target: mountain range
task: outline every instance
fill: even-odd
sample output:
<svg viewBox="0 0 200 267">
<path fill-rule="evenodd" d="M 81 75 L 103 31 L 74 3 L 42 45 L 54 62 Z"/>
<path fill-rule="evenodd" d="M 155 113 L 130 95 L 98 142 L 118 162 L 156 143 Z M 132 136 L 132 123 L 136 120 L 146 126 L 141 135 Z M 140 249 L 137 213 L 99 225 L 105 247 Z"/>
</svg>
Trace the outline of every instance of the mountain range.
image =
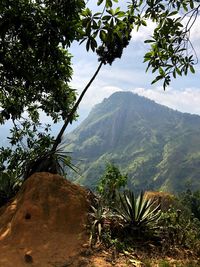
<svg viewBox="0 0 200 267">
<path fill-rule="evenodd" d="M 182 113 L 156 103 L 144 97 L 139 96 L 130 92 L 118 92 L 105 99 L 99 104 L 94 107 L 86 119 L 71 133 L 67 135 L 65 141 L 67 145 L 67 150 L 72 152 L 72 157 L 75 163 L 79 168 L 80 175 L 69 173 L 71 179 L 88 187 L 94 188 L 105 169 L 106 163 L 111 162 L 118 166 L 122 173 L 128 173 L 128 186 L 136 190 L 159 190 L 173 192 L 181 191 L 189 187 L 197 190 L 200 186 L 200 116 Z"/>
</svg>

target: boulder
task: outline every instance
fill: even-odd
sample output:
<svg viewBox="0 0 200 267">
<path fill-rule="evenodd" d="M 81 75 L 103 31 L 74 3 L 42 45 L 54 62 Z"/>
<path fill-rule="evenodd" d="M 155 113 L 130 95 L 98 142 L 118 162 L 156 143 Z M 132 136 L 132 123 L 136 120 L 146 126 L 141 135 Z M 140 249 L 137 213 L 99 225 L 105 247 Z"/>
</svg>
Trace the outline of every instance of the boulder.
<svg viewBox="0 0 200 267">
<path fill-rule="evenodd" d="M 25 181 L 22 187 L 14 199 L 0 209 L 0 266 L 5 267 L 23 267 L 28 265 L 38 267 L 63 266 L 68 261 L 70 257 L 74 257 L 80 251 L 81 247 L 87 240 L 85 226 L 87 222 L 87 217 L 89 205 L 87 197 L 87 191 L 79 185 L 73 184 L 64 178 L 58 175 L 47 173 L 35 173 Z"/>
</svg>

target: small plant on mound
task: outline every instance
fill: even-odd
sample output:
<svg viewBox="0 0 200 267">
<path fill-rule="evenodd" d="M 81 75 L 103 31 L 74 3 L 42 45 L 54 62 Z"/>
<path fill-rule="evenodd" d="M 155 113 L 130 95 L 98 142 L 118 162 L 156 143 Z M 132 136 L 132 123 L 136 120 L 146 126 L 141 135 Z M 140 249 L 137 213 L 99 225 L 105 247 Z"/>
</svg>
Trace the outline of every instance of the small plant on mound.
<svg viewBox="0 0 200 267">
<path fill-rule="evenodd" d="M 0 175 L 0 207 L 8 202 L 11 198 L 15 196 L 18 191 L 20 187 L 22 182 L 20 179 L 16 178 L 17 177 L 15 173 L 9 172 L 1 172 Z"/>
<path fill-rule="evenodd" d="M 160 209 L 160 205 L 157 204 L 157 202 L 150 199 L 146 199 L 143 192 L 141 192 L 139 196 L 136 198 L 134 193 L 131 191 L 124 191 L 123 194 L 119 192 L 119 204 L 116 210 L 118 215 L 122 220 L 124 224 L 124 228 L 128 230 L 128 232 L 132 234 L 134 236 L 138 236 L 143 232 L 154 229 L 156 226 L 161 213 Z"/>
<path fill-rule="evenodd" d="M 110 213 L 109 209 L 102 204 L 101 200 L 98 200 L 97 205 L 96 207 L 92 206 L 91 207 L 92 211 L 89 214 L 90 219 L 91 217 L 91 227 L 89 243 L 90 246 L 95 243 L 100 243 L 102 239 L 102 235 L 104 231 L 105 233 L 105 222 L 108 217 Z"/>
</svg>

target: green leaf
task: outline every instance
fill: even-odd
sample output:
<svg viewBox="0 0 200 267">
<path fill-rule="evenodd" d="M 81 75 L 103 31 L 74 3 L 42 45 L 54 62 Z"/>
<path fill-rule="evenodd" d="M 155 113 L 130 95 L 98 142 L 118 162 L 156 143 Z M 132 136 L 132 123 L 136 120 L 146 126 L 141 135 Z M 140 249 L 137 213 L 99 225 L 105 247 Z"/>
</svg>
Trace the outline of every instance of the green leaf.
<svg viewBox="0 0 200 267">
<path fill-rule="evenodd" d="M 101 30 L 100 33 L 100 39 L 104 42 L 106 42 L 107 38 L 107 35 L 105 31 Z"/>
<path fill-rule="evenodd" d="M 158 75 L 160 76 L 158 76 L 150 83 L 153 84 L 159 81 L 159 80 L 163 79 L 163 76 Z"/>
<path fill-rule="evenodd" d="M 144 43 L 154 43 L 156 41 L 154 40 L 145 40 Z"/>
<path fill-rule="evenodd" d="M 147 25 L 146 21 L 142 20 L 141 23 L 143 26 L 147 26 Z"/>
<path fill-rule="evenodd" d="M 164 77 L 165 75 L 165 73 L 163 69 L 161 68 L 163 67 L 159 67 L 159 74 Z"/>
<path fill-rule="evenodd" d="M 176 72 L 179 76 L 182 76 L 181 70 L 179 68 L 175 68 Z"/>
<path fill-rule="evenodd" d="M 192 65 L 188 66 L 190 67 L 191 74 L 192 72 L 194 75 L 195 71 L 195 70 L 193 66 Z"/>
<path fill-rule="evenodd" d="M 194 1 L 192 0 L 190 2 L 190 8 L 193 9 L 194 7 Z"/>
<path fill-rule="evenodd" d="M 90 44 L 91 40 L 89 38 L 86 44 L 86 49 L 88 52 L 90 48 Z"/>
<path fill-rule="evenodd" d="M 106 15 L 102 17 L 102 20 L 109 21 L 112 17 L 113 16 L 107 15 Z"/>
<path fill-rule="evenodd" d="M 169 13 L 168 16 L 174 16 L 178 14 L 178 12 L 176 11 L 172 11 L 174 12 Z"/>
<path fill-rule="evenodd" d="M 112 6 L 112 0 L 106 0 L 106 8 L 111 8 Z"/>
<path fill-rule="evenodd" d="M 98 6 L 101 5 L 104 0 L 98 0 L 97 4 Z"/>
<path fill-rule="evenodd" d="M 91 38 L 91 48 L 94 52 L 95 50 L 95 49 L 97 46 L 97 41 L 93 38 Z"/>
</svg>

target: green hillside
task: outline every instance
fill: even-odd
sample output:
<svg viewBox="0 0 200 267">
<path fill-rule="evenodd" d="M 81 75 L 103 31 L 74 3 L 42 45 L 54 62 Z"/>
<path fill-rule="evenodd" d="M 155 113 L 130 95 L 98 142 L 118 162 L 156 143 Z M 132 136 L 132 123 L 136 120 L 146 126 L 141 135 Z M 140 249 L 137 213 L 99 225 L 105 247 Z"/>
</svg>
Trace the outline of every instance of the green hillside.
<svg viewBox="0 0 200 267">
<path fill-rule="evenodd" d="M 106 99 L 101 103 L 95 106 L 85 121 L 74 131 L 66 137 L 67 149 L 73 152 L 72 156 L 74 160 L 75 164 L 79 166 L 81 176 L 73 175 L 73 180 L 90 187 L 93 188 L 104 170 L 105 165 L 109 160 L 119 166 L 122 171 L 128 173 L 129 177 L 129 186 L 138 189 L 146 189 L 151 190 L 160 189 L 170 191 L 181 191 L 189 184 L 196 188 L 200 186 L 200 116 L 182 113 L 158 104 L 148 99 L 134 94 L 130 92 L 118 92 Z"/>
</svg>

